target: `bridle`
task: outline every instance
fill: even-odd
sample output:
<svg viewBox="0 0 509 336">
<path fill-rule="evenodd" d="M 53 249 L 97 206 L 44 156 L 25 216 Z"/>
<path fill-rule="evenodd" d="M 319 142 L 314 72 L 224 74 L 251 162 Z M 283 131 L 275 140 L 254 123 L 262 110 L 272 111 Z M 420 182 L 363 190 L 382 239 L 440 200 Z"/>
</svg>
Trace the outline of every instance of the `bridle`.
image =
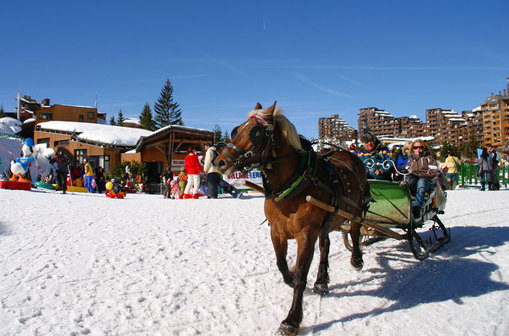
<svg viewBox="0 0 509 336">
<path fill-rule="evenodd" d="M 250 117 L 255 119 L 256 123 L 249 132 L 249 139 L 251 142 L 251 147 L 245 151 L 243 149 L 231 142 L 226 145 L 226 149 L 221 153 L 225 154 L 232 162 L 236 169 L 246 171 L 265 166 L 273 162 L 275 145 L 274 136 L 274 125 L 262 117 L 256 114 Z M 235 138 L 239 125 L 232 130 L 231 139 Z M 260 158 L 251 163 L 249 161 L 258 156 Z"/>
</svg>

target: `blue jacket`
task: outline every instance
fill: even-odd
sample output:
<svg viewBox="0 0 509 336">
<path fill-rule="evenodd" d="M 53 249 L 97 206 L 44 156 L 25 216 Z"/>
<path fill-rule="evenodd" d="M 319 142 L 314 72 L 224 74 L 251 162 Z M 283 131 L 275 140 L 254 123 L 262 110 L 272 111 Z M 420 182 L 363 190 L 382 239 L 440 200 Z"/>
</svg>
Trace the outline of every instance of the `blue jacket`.
<svg viewBox="0 0 509 336">
<path fill-rule="evenodd" d="M 372 152 L 362 151 L 358 152 L 357 154 L 364 164 L 366 168 L 367 173 L 367 177 L 373 179 L 392 180 L 391 175 L 395 170 L 395 164 L 394 160 L 390 155 L 390 151 L 385 147 L 379 144 Z M 379 174 L 376 174 L 378 170 Z"/>
</svg>

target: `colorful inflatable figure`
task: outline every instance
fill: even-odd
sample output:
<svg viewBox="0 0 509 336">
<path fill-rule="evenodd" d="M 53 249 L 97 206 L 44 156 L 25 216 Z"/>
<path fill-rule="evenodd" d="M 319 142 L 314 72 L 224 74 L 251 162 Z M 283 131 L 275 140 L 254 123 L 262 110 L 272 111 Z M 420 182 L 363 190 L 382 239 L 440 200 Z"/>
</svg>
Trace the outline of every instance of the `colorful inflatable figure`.
<svg viewBox="0 0 509 336">
<path fill-rule="evenodd" d="M 34 153 L 33 146 L 35 145 L 33 139 L 27 138 L 22 148 L 22 156 L 16 159 L 11 161 L 10 169 L 13 175 L 9 179 L 9 181 L 27 182 L 31 184 L 31 180 L 25 179 L 24 175 L 28 172 L 32 162 L 37 162 L 33 154 Z"/>
<path fill-rule="evenodd" d="M 106 183 L 106 196 L 109 198 L 120 198 L 120 199 L 124 198 L 126 193 L 120 185 L 117 180 L 118 179 L 112 179 L 111 182 Z"/>
</svg>

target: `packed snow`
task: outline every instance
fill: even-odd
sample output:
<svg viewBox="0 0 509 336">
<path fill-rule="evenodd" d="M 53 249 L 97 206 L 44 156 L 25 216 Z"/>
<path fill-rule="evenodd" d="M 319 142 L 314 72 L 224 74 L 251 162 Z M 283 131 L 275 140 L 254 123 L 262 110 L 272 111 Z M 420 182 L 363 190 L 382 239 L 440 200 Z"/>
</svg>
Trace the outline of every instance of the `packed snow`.
<svg viewBox="0 0 509 336">
<path fill-rule="evenodd" d="M 228 194 L 217 199 L 164 200 L 161 195 L 129 194 L 123 200 L 107 199 L 104 195 L 37 190 L 19 191 L 0 189 L 1 214 L 0 219 L 0 335 L 273 335 L 291 305 L 292 289 L 284 284 L 277 268 L 263 209 L 264 198 L 258 194 L 247 194 L 243 199 L 232 199 Z M 330 260 L 330 294 L 322 297 L 311 292 L 317 271 L 318 257 L 317 251 L 308 278 L 300 335 L 509 335 L 509 224 L 508 219 L 509 189 L 481 192 L 476 188 L 448 191 L 448 204 L 442 220 L 450 230 L 452 241 L 422 262 L 413 258 L 407 242 L 388 239 L 364 248 L 364 269 L 356 272 L 349 263 L 350 254 L 343 245 L 340 233 L 333 233 Z M 290 264 L 295 260 L 295 242 L 291 241 L 289 252 Z"/>
</svg>

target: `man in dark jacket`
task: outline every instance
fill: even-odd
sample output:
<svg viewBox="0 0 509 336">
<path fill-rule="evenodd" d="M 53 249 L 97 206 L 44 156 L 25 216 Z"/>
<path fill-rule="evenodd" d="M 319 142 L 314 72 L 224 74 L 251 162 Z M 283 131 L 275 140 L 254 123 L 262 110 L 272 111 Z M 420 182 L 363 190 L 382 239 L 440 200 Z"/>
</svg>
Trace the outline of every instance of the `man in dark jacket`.
<svg viewBox="0 0 509 336">
<path fill-rule="evenodd" d="M 388 148 L 382 145 L 378 138 L 371 133 L 366 133 L 361 136 L 360 140 L 363 144 L 365 149 L 356 153 L 365 165 L 368 179 L 373 179 L 392 180 L 392 175 L 395 170 L 395 166 L 394 159 L 390 156 L 390 152 Z"/>
<path fill-rule="evenodd" d="M 59 186 L 63 191 L 63 194 L 65 194 L 67 189 L 67 175 L 69 171 L 69 161 L 65 155 L 64 154 L 62 150 L 58 150 L 56 157 L 54 159 L 50 160 L 50 163 L 56 163 L 56 181 Z"/>
<path fill-rule="evenodd" d="M 490 175 L 491 179 L 491 185 L 489 186 L 489 190 L 498 190 L 500 189 L 500 185 L 498 177 L 498 167 L 500 160 L 500 158 L 494 146 L 492 145 L 488 145 L 488 155 L 489 153 L 488 160 L 489 160 L 491 164 L 491 168 L 489 172 L 487 173 Z"/>
</svg>

